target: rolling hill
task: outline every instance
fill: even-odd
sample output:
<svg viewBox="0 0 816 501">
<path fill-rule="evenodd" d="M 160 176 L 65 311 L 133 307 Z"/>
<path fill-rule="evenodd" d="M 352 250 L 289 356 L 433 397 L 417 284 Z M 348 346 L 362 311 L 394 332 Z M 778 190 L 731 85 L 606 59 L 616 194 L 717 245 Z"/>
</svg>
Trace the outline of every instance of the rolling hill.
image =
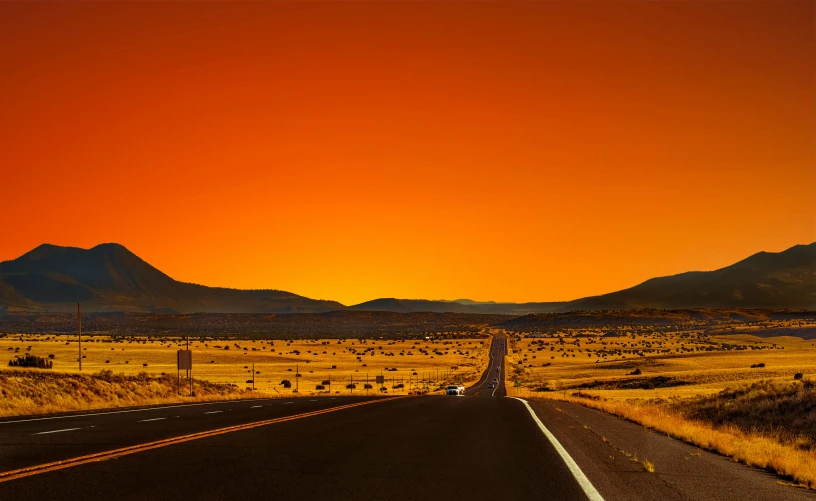
<svg viewBox="0 0 816 501">
<path fill-rule="evenodd" d="M 90 249 L 84 249 L 44 244 L 16 259 L 0 263 L 0 301 L 36 309 L 46 309 L 52 311 L 72 311 L 80 301 L 86 311 L 126 311 L 180 313 L 205 312 L 232 313 L 309 313 L 332 311 L 345 308 L 338 302 L 315 300 L 287 292 L 275 290 L 243 290 L 209 287 L 176 281 L 152 266 L 119 244 L 102 244 Z"/>
<path fill-rule="evenodd" d="M 771 308 L 816 309 L 816 242 L 809 245 L 798 245 L 779 253 L 760 252 L 734 264 L 717 270 L 705 272 L 689 272 L 676 275 L 651 279 L 631 288 L 603 295 L 580 299 L 566 303 L 563 311 L 588 310 L 621 310 L 647 308 L 672 309 L 699 308 Z"/>
<path fill-rule="evenodd" d="M 564 302 L 518 303 L 477 302 L 472 300 L 438 301 L 386 298 L 374 300 L 349 307 L 354 310 L 409 312 L 424 311 L 519 315 L 581 311 L 656 309 L 725 308 L 816 309 L 816 242 L 809 245 L 798 245 L 779 253 L 760 252 L 737 263 L 717 270 L 705 272 L 689 272 L 671 276 L 650 279 L 634 287 L 611 293 Z"/>
</svg>

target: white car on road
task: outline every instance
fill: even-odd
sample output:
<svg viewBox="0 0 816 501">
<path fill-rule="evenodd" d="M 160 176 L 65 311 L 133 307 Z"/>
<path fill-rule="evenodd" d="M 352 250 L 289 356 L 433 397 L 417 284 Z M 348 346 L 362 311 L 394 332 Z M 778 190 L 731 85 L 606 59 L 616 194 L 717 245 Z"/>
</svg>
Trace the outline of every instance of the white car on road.
<svg viewBox="0 0 816 501">
<path fill-rule="evenodd" d="M 465 389 L 465 387 L 460 385 L 450 385 L 446 387 L 446 394 L 455 396 L 460 395 L 464 395 Z"/>
</svg>

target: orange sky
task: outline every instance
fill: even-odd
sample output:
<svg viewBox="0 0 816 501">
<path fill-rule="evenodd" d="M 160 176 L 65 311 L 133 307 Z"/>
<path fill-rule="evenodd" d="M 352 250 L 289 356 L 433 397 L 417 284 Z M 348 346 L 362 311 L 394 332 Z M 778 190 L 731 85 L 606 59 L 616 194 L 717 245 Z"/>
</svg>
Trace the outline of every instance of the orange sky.
<svg viewBox="0 0 816 501">
<path fill-rule="evenodd" d="M 565 300 L 624 288 L 654 276 L 722 267 L 759 250 L 775 251 L 816 240 L 816 54 L 813 2 L 603 2 L 478 3 L 378 2 L 0 4 L 0 178 L 3 225 L 0 259 L 12 259 L 44 242 L 85 247 L 117 241 L 178 280 L 242 288 L 276 288 L 350 304 L 382 296 L 519 301 Z"/>
</svg>

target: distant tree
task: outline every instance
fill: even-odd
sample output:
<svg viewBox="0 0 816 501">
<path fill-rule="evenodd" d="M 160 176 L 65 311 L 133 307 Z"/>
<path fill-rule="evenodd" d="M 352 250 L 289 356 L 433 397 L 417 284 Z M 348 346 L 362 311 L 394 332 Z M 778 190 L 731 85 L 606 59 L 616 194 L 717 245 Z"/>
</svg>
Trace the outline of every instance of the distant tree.
<svg viewBox="0 0 816 501">
<path fill-rule="evenodd" d="M 285 388 L 291 388 L 292 384 L 289 380 L 284 380 L 279 384 L 281 385 Z"/>
<path fill-rule="evenodd" d="M 9 367 L 23 367 L 47 369 L 51 369 L 53 363 L 49 360 L 43 357 L 39 357 L 30 354 L 26 354 L 22 357 L 18 356 L 13 360 L 9 361 Z"/>
</svg>

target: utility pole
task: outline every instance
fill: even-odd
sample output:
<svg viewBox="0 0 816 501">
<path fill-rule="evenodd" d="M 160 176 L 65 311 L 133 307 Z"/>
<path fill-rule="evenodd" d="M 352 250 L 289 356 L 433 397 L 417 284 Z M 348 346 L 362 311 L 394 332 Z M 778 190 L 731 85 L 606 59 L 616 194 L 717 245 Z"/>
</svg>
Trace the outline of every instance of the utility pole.
<svg viewBox="0 0 816 501">
<path fill-rule="evenodd" d="M 366 397 L 368 394 L 368 385 L 369 387 L 368 378 L 368 373 L 366 373 L 366 381 L 364 387 L 364 388 L 366 392 Z"/>
<path fill-rule="evenodd" d="M 296 365 L 296 387 L 295 392 L 298 393 L 299 393 L 298 388 L 299 390 L 299 367 L 300 366 Z"/>
<path fill-rule="evenodd" d="M 189 347 L 189 333 L 187 336 L 187 349 L 190 359 L 190 366 L 188 370 L 188 375 L 190 383 L 190 395 L 192 398 L 193 394 L 193 390 L 192 369 L 192 358 Z"/>
<path fill-rule="evenodd" d="M 253 362 L 252 367 L 252 388 L 254 392 L 255 390 L 255 365 Z"/>
<path fill-rule="evenodd" d="M 78 350 L 79 354 L 78 358 L 79 366 L 79 371 L 83 370 L 82 369 L 82 358 L 81 335 L 81 313 L 80 304 L 78 301 L 77 305 L 78 319 Z"/>
</svg>

